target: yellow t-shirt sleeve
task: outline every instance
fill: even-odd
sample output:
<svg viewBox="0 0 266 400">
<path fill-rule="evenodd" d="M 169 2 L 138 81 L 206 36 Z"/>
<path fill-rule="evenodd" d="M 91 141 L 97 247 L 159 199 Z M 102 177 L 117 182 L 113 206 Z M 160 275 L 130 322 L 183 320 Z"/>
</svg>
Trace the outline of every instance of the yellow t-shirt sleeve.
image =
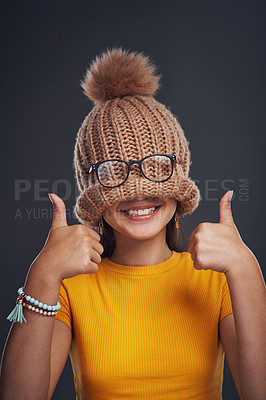
<svg viewBox="0 0 266 400">
<path fill-rule="evenodd" d="M 72 315 L 69 300 L 68 293 L 65 285 L 63 281 L 61 284 L 59 296 L 59 300 L 61 307 L 58 312 L 55 316 L 56 319 L 62 321 L 72 329 Z"/>
<path fill-rule="evenodd" d="M 219 320 L 219 324 L 223 318 L 228 315 L 232 313 L 233 313 L 231 300 L 230 293 L 227 281 L 225 276 L 225 280 L 222 291 L 222 300 L 220 313 Z"/>
</svg>

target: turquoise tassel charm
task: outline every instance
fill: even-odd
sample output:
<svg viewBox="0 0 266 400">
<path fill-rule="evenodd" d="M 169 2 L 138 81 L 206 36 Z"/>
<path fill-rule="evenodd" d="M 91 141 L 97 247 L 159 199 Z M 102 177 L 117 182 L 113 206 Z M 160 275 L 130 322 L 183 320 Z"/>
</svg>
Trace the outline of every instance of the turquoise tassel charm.
<svg viewBox="0 0 266 400">
<path fill-rule="evenodd" d="M 23 314 L 23 308 L 22 304 L 24 295 L 23 297 L 23 295 L 18 298 L 17 303 L 15 307 L 8 316 L 7 319 L 12 322 L 18 322 L 23 323 L 23 319 L 25 323 L 26 322 L 27 322 Z"/>
</svg>

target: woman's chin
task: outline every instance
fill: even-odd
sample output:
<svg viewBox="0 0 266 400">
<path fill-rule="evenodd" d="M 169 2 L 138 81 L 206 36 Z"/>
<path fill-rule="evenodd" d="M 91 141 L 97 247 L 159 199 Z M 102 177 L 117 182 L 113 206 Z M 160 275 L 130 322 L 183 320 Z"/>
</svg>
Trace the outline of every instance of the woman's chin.
<svg viewBox="0 0 266 400">
<path fill-rule="evenodd" d="M 154 238 L 160 232 L 162 228 L 155 224 L 131 224 L 131 226 L 127 226 L 123 228 L 125 229 L 120 230 L 121 233 L 130 238 L 137 240 L 145 240 Z"/>
</svg>

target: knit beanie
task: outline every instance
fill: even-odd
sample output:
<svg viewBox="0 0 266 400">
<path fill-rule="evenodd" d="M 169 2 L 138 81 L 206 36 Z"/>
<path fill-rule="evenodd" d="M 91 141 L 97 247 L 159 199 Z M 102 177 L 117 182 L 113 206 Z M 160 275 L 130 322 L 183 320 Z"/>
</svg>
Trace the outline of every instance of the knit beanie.
<svg viewBox="0 0 266 400">
<path fill-rule="evenodd" d="M 197 207 L 201 198 L 200 192 L 194 181 L 189 176 L 189 169 L 192 162 L 187 140 L 177 117 L 164 105 L 156 100 L 154 96 L 159 86 L 160 75 L 156 74 L 156 67 L 149 57 L 141 52 L 132 52 L 119 48 L 108 49 L 92 61 L 81 83 L 84 93 L 93 103 L 93 108 L 85 118 L 79 130 L 75 141 L 73 166 L 80 194 L 76 199 L 74 214 L 82 224 L 93 227 L 97 226 L 104 211 L 118 201 L 127 201 L 132 200 L 139 196 L 146 197 L 169 197 L 177 200 L 177 206 L 178 216 L 192 213 Z M 102 186 L 98 181 L 94 171 L 88 173 L 91 165 L 100 161 L 115 159 L 120 159 L 125 161 L 138 160 L 153 154 L 166 154 L 177 155 L 173 173 L 169 180 L 161 182 L 150 181 L 144 177 L 137 164 L 132 164 L 128 178 L 122 185 L 112 188 Z"/>
</svg>

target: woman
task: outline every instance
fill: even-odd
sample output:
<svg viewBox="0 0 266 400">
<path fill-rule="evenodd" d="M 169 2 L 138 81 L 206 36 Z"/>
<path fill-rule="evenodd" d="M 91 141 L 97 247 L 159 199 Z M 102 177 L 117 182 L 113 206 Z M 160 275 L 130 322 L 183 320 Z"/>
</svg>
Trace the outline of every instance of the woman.
<svg viewBox="0 0 266 400">
<path fill-rule="evenodd" d="M 86 94 L 94 103 L 94 107 L 85 119 L 78 133 L 75 145 L 74 168 L 80 191 L 74 210 L 81 224 L 68 227 L 64 202 L 55 193 L 49 194 L 55 210 L 52 225 L 43 249 L 32 264 L 15 310 L 9 317 L 10 320 L 24 322 L 20 311 L 22 307 L 27 323 L 13 324 L 4 353 L 2 371 L 1 399 L 50 399 L 69 354 L 72 362 L 77 399 L 198 399 L 210 400 L 221 399 L 224 359 L 226 355 L 239 395 L 243 399 L 264 399 L 266 394 L 266 388 L 263 373 L 265 369 L 265 321 L 261 317 L 266 310 L 265 285 L 257 260 L 242 240 L 233 221 L 230 208 L 230 192 L 226 192 L 220 203 L 220 220 L 218 224 L 202 223 L 192 232 L 187 252 L 180 247 L 180 217 L 195 210 L 200 200 L 200 191 L 189 177 L 190 154 L 184 133 L 175 116 L 153 97 L 159 85 L 159 77 L 149 59 L 142 54 L 126 52 L 121 49 L 109 50 L 96 58 L 88 70 L 82 85 Z M 100 235 L 94 231 L 98 224 Z"/>
</svg>

